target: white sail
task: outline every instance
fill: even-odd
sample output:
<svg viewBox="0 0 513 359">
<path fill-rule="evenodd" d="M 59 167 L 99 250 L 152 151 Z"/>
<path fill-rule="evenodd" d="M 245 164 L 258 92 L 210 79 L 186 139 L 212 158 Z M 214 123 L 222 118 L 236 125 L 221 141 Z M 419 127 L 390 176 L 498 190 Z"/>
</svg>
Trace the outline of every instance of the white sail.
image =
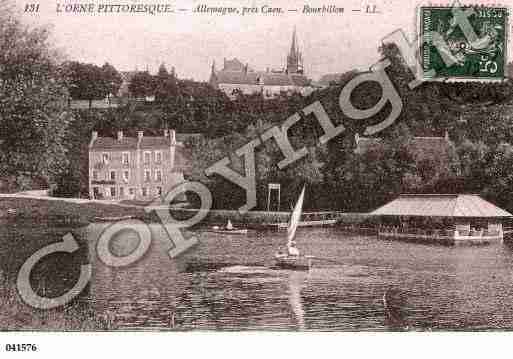
<svg viewBox="0 0 513 359">
<path fill-rule="evenodd" d="M 230 220 L 228 220 L 228 222 L 226 226 L 226 229 L 229 230 L 233 230 L 234 228 Z"/>
<path fill-rule="evenodd" d="M 303 201 L 304 199 L 305 187 L 303 187 L 302 191 L 298 200 L 294 208 L 290 219 L 289 226 L 287 230 L 287 241 L 288 239 L 287 245 L 291 245 L 290 244 L 293 240 L 295 236 L 296 230 L 300 221 L 300 219 L 302 211 Z"/>
</svg>

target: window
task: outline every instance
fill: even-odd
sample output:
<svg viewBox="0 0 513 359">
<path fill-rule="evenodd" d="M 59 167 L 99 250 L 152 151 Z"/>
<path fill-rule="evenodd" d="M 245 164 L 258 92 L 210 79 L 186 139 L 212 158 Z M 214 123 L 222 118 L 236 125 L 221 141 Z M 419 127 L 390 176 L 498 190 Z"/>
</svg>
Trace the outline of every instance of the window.
<svg viewBox="0 0 513 359">
<path fill-rule="evenodd" d="M 116 189 L 115 187 L 111 187 L 110 190 L 110 196 L 112 197 L 116 197 Z"/>
<path fill-rule="evenodd" d="M 116 171 L 110 171 L 110 179 L 111 181 L 115 181 L 116 179 Z"/>
<path fill-rule="evenodd" d="M 126 170 L 124 171 L 123 172 L 123 181 L 127 183 L 129 180 L 129 172 L 130 171 Z"/>
<path fill-rule="evenodd" d="M 148 189 L 145 187 L 143 187 L 142 190 L 142 196 L 145 197 L 148 195 Z"/>
<path fill-rule="evenodd" d="M 162 182 L 162 171 L 160 170 L 156 170 L 155 173 L 155 181 L 158 182 Z"/>
<path fill-rule="evenodd" d="M 135 189 L 133 188 L 129 188 L 129 195 L 133 196 L 135 193 Z"/>
<path fill-rule="evenodd" d="M 101 197 L 100 192 L 100 188 L 96 187 L 93 187 L 93 199 L 99 199 Z"/>
<path fill-rule="evenodd" d="M 161 162 L 162 164 L 162 153 L 161 151 L 157 151 L 156 153 L 155 151 L 155 162 L 160 164 Z"/>
<path fill-rule="evenodd" d="M 123 152 L 122 155 L 122 164 L 125 165 L 129 165 L 129 153 L 127 152 Z"/>
<path fill-rule="evenodd" d="M 144 170 L 144 182 L 150 182 L 150 170 Z"/>
<path fill-rule="evenodd" d="M 98 173 L 97 171 L 93 171 L 92 174 L 93 180 L 98 180 Z"/>
<path fill-rule="evenodd" d="M 147 151 L 145 151 L 144 154 L 144 164 L 149 164 L 151 160 L 151 152 Z"/>
<path fill-rule="evenodd" d="M 156 189 L 156 192 L 158 196 L 162 196 L 162 187 L 158 186 Z"/>
<path fill-rule="evenodd" d="M 103 153 L 102 156 L 102 163 L 104 164 L 108 164 L 109 162 L 109 154 L 107 153 Z"/>
</svg>

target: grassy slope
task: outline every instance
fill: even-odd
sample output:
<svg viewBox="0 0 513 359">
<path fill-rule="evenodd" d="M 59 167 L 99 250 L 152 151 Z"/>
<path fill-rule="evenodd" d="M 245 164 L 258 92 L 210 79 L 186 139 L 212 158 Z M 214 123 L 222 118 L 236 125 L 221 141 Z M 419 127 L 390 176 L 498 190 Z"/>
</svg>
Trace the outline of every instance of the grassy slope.
<svg viewBox="0 0 513 359">
<path fill-rule="evenodd" d="M 88 203 L 78 204 L 59 201 L 53 201 L 25 198 L 0 198 L 0 217 L 19 221 L 24 219 L 39 222 L 46 222 L 65 218 L 69 218 L 74 223 L 87 223 L 91 221 L 96 217 L 112 217 L 132 215 L 134 216 L 143 217 L 145 214 L 143 209 L 122 207 L 114 204 Z M 7 213 L 8 209 L 16 209 L 16 215 L 10 215 Z"/>
</svg>

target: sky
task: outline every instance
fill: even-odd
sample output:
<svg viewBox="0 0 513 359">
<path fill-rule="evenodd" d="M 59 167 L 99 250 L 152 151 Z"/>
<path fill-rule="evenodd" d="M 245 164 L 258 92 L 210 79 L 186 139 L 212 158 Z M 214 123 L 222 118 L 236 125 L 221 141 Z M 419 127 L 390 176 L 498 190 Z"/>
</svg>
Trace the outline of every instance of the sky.
<svg viewBox="0 0 513 359">
<path fill-rule="evenodd" d="M 31 24 L 52 26 L 52 43 L 63 52 L 68 59 L 97 64 L 111 63 L 120 71 L 149 68 L 154 73 L 162 62 L 169 68 L 174 66 L 179 77 L 200 80 L 208 80 L 213 60 L 219 69 L 225 59 L 237 58 L 256 70 L 277 69 L 284 67 L 294 27 L 296 27 L 300 50 L 302 50 L 306 73 L 310 78 L 317 79 L 324 74 L 348 71 L 352 69 L 367 69 L 379 59 L 378 48 L 383 37 L 400 28 L 413 39 L 417 26 L 417 11 L 421 1 L 389 0 L 368 0 L 299 1 L 271 0 L 267 1 L 247 0 L 188 1 L 126 0 L 42 0 L 37 14 L 23 12 L 26 1 L 15 0 L 15 4 L 24 21 Z M 57 5 L 76 4 L 94 4 L 95 9 L 99 4 L 171 4 L 173 8 L 189 10 L 157 15 L 141 14 L 110 14 L 57 12 Z M 220 15 L 200 14 L 192 11 L 201 4 L 211 7 L 215 6 L 256 7 L 261 10 L 262 6 L 281 7 L 285 13 L 278 15 L 268 15 L 261 13 L 253 15 Z M 306 14 L 302 12 L 305 6 L 318 7 L 333 5 L 344 8 L 343 15 L 328 14 L 320 15 Z M 368 5 L 377 7 L 378 14 L 369 14 L 364 11 Z M 508 45 L 510 53 L 512 46 L 510 41 Z"/>
</svg>

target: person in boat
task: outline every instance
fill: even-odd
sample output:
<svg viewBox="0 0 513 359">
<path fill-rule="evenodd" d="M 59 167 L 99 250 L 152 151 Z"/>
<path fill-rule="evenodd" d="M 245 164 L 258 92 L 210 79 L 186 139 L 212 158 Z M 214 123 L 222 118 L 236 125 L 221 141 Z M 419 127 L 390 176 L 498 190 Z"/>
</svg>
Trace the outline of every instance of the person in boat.
<svg viewBox="0 0 513 359">
<path fill-rule="evenodd" d="M 287 251 L 289 256 L 299 256 L 300 254 L 299 250 L 297 249 L 295 241 L 291 241 L 290 244 L 287 245 Z"/>
</svg>

